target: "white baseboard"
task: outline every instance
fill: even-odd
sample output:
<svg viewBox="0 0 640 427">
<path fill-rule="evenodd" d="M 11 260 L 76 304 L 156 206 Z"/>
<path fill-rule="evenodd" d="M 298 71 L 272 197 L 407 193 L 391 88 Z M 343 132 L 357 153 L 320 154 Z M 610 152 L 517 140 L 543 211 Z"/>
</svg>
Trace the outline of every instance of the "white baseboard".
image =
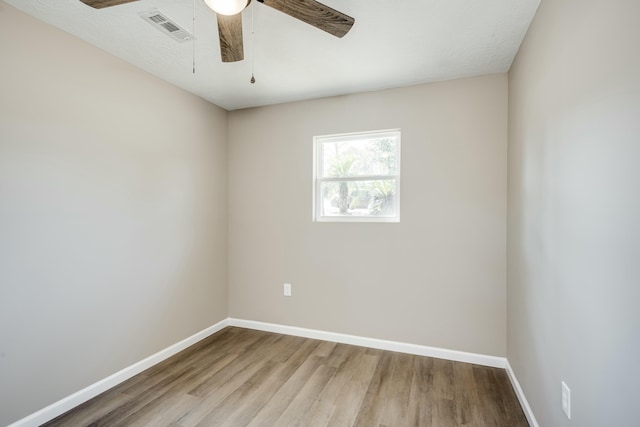
<svg viewBox="0 0 640 427">
<path fill-rule="evenodd" d="M 228 319 L 225 319 L 205 329 L 142 360 L 111 375 L 36 412 L 11 424 L 7 427 L 36 427 L 55 418 L 132 377 L 170 357 L 205 338 L 215 333 L 228 326 Z"/>
<path fill-rule="evenodd" d="M 119 384 L 228 326 L 232 326 L 334 342 L 449 360 L 505 369 L 507 373 L 531 427 L 539 427 L 523 392 L 509 363 L 506 358 L 419 345 L 303 328 L 290 326 L 231 318 L 227 318 L 210 327 L 205 329 L 118 372 L 9 425 L 8 427 L 36 427 L 47 422 Z"/>
<path fill-rule="evenodd" d="M 328 341 L 411 354 L 425 356 L 505 369 L 528 421 L 531 427 L 539 427 L 522 389 L 509 363 L 506 358 L 419 345 L 363 337 L 303 328 L 269 323 L 229 318 L 229 326 L 233 326 L 270 332 Z"/>
<path fill-rule="evenodd" d="M 229 318 L 229 325 L 239 327 L 296 336 L 378 349 L 450 360 L 504 369 L 506 365 L 506 359 L 502 357 L 492 356 L 413 344 L 349 335 L 297 327 L 238 319 Z"/>
<path fill-rule="evenodd" d="M 539 427 L 539 426 L 531 408 L 529 405 L 524 393 L 510 364 L 508 360 L 506 360 L 506 370 L 509 378 L 511 382 L 522 408 L 529 423 L 531 427 Z"/>
</svg>

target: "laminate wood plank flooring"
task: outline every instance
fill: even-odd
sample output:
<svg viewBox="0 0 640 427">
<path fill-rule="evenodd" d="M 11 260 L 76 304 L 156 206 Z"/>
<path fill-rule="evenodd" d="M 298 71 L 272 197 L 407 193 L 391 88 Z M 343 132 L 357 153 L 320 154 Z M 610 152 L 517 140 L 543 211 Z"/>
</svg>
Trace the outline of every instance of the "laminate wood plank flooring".
<svg viewBox="0 0 640 427">
<path fill-rule="evenodd" d="M 476 427 L 526 427 L 528 423 L 504 370 L 469 364 L 238 328 L 228 327 L 46 424 L 47 427 L 62 426 L 155 426 L 188 427 L 220 426 L 237 427 L 295 426 L 314 427 L 332 426 L 383 427 L 422 426 L 443 427 L 471 426 Z"/>
</svg>

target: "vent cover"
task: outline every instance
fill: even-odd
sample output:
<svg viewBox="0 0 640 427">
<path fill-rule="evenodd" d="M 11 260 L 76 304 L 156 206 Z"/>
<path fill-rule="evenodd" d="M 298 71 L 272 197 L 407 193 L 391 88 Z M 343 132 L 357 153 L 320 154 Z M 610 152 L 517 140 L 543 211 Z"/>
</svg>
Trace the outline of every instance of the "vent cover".
<svg viewBox="0 0 640 427">
<path fill-rule="evenodd" d="M 183 43 L 194 39 L 193 35 L 173 21 L 155 9 L 140 13 L 140 17 L 163 33 L 169 36 L 178 42 Z"/>
</svg>

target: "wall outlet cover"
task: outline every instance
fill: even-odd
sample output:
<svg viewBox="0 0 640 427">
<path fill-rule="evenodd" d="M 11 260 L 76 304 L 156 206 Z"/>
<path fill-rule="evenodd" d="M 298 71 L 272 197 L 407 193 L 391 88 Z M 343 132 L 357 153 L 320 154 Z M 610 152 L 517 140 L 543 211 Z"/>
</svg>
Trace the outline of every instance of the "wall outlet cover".
<svg viewBox="0 0 640 427">
<path fill-rule="evenodd" d="M 569 388 L 565 383 L 564 381 L 561 382 L 562 386 L 562 408 L 568 419 L 571 419 L 571 392 Z"/>
</svg>

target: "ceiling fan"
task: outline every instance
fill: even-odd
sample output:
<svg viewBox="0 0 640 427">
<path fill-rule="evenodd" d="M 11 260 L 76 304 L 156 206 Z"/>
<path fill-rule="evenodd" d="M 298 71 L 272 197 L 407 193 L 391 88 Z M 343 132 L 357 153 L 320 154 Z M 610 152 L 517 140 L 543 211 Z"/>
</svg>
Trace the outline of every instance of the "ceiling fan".
<svg viewBox="0 0 640 427">
<path fill-rule="evenodd" d="M 329 7 L 315 0 L 255 0 L 257 1 L 333 35 L 340 38 L 347 34 L 355 22 L 354 18 Z M 216 12 L 222 61 L 227 62 L 236 62 L 244 59 L 242 28 L 242 11 L 250 4 L 251 0 L 204 0 L 207 5 Z M 83 3 L 94 8 L 99 9 L 129 3 L 138 0 L 79 0 Z"/>
</svg>

